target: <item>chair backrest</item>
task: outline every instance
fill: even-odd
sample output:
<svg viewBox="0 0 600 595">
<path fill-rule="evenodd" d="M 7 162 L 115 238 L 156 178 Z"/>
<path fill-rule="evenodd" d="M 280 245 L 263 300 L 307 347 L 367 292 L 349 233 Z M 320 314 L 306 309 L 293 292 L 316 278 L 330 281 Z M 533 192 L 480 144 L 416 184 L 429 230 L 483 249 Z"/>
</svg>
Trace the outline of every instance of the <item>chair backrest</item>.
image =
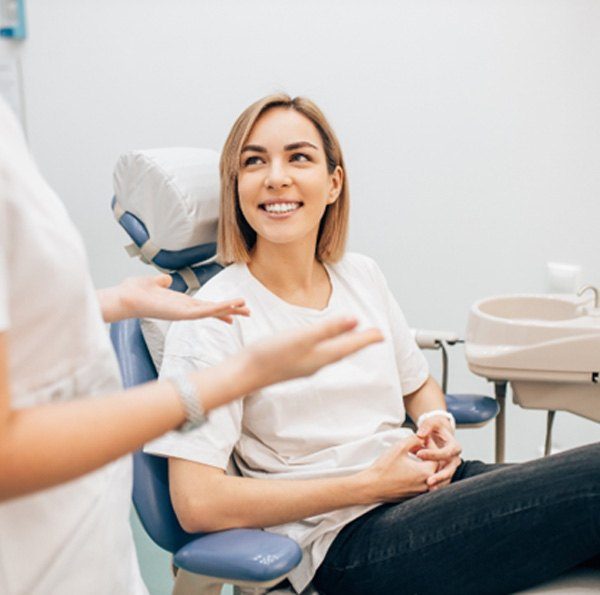
<svg viewBox="0 0 600 595">
<path fill-rule="evenodd" d="M 129 254 L 141 253 L 143 261 L 169 271 L 173 279 L 171 288 L 179 292 L 194 291 L 223 268 L 214 261 L 219 197 L 218 153 L 205 149 L 183 148 L 170 148 L 130 152 L 120 157 L 114 172 L 115 194 L 111 205 L 119 223 L 138 248 Z M 142 524 L 155 543 L 170 552 L 175 552 L 197 535 L 188 534 L 181 528 L 171 504 L 168 481 L 168 460 L 139 451 L 134 454 L 134 473 L 133 502 Z M 154 379 L 158 376 L 138 319 L 119 321 L 111 325 L 111 337 L 118 359 L 125 388 L 129 388 Z"/>
<path fill-rule="evenodd" d="M 175 552 L 196 536 L 185 532 L 180 525 L 171 504 L 168 481 L 168 460 L 139 451 L 134 454 L 133 502 L 141 522 L 148 534 L 157 545 L 170 552 Z M 139 320 L 131 319 L 111 324 L 110 334 L 118 359 L 124 386 L 128 388 L 150 381 L 158 377 L 142 335 Z"/>
<path fill-rule="evenodd" d="M 198 285 L 190 268 L 200 263 L 205 264 L 215 255 L 219 206 L 219 153 L 209 149 L 182 147 L 165 148 L 131 151 L 121 155 L 113 171 L 114 195 L 111 206 L 118 222 L 134 242 L 126 248 L 129 254 L 138 256 L 145 262 L 167 271 L 179 271 L 180 278 L 192 292 Z"/>
</svg>

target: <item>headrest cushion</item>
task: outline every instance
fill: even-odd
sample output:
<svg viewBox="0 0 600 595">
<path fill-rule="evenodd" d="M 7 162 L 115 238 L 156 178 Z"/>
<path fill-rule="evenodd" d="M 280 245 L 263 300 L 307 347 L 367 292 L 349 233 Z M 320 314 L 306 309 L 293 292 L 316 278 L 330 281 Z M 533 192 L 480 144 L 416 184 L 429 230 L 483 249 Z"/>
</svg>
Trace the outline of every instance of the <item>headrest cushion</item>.
<svg viewBox="0 0 600 595">
<path fill-rule="evenodd" d="M 158 149 L 131 151 L 121 156 L 116 165 L 113 177 L 115 197 L 121 208 L 137 217 L 146 227 L 150 240 L 161 250 L 177 251 L 216 241 L 219 206 L 219 153 L 210 149 L 188 148 L 165 148 Z"/>
</svg>

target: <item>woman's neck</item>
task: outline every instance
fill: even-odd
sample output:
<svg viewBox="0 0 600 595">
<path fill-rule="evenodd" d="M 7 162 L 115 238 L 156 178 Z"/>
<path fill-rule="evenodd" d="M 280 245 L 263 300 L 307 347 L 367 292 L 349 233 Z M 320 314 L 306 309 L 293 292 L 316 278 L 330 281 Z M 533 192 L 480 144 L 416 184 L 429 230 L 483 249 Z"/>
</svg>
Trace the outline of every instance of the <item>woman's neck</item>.
<svg viewBox="0 0 600 595">
<path fill-rule="evenodd" d="M 317 309 L 323 309 L 327 306 L 331 293 L 331 284 L 327 272 L 322 264 L 314 257 L 315 249 L 314 242 L 309 245 L 300 244 L 288 245 L 272 244 L 259 241 L 253 251 L 251 260 L 248 264 L 249 269 L 253 275 L 257 279 L 274 294 L 291 304 Z"/>
</svg>

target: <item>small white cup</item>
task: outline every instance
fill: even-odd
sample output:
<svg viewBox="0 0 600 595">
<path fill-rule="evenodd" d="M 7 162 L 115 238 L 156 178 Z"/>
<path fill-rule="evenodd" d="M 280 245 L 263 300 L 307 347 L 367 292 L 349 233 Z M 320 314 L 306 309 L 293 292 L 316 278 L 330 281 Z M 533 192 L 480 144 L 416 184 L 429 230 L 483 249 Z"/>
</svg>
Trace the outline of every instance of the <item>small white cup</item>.
<svg viewBox="0 0 600 595">
<path fill-rule="evenodd" d="M 580 265 L 569 264 L 567 263 L 547 262 L 547 269 L 549 291 L 553 293 L 576 293 L 581 285 L 581 279 L 582 269 Z"/>
</svg>

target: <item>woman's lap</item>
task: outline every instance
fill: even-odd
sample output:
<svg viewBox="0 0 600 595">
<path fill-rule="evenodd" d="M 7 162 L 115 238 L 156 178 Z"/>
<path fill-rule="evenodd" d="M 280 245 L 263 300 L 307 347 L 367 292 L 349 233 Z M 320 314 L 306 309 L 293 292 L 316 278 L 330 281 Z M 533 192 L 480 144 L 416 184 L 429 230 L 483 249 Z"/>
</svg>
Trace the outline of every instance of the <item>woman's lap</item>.
<svg viewBox="0 0 600 595">
<path fill-rule="evenodd" d="M 315 578 L 315 583 L 321 593 L 367 594 L 383 592 L 396 593 L 508 593 L 546 580 L 598 554 L 600 550 L 600 443 L 524 464 L 495 466 L 473 461 L 463 462 L 450 486 L 397 504 L 382 505 L 349 524 L 336 538 Z"/>
</svg>

